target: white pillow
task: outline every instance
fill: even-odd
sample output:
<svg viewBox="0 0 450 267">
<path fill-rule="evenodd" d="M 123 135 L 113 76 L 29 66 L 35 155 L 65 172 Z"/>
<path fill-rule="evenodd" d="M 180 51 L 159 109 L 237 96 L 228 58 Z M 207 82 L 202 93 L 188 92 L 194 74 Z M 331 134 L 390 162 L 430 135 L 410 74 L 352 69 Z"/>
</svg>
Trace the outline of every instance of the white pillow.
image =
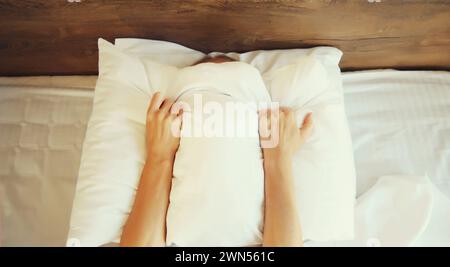
<svg viewBox="0 0 450 267">
<path fill-rule="evenodd" d="M 99 39 L 99 75 L 95 89 L 93 109 L 88 125 L 83 146 L 79 173 L 72 211 L 68 240 L 67 245 L 97 246 L 120 240 L 121 231 L 131 207 L 134 198 L 136 186 L 139 180 L 145 157 L 145 113 L 152 93 L 148 84 L 145 69 L 139 61 L 122 53 L 111 44 Z"/>
<path fill-rule="evenodd" d="M 153 70 L 149 74 L 149 81 L 156 75 L 160 79 L 170 80 L 170 85 L 160 89 L 172 98 L 183 102 L 191 107 L 191 111 L 184 111 L 182 136 L 174 164 L 172 185 L 167 216 L 167 244 L 181 246 L 254 246 L 262 243 L 264 196 L 264 175 L 261 149 L 259 144 L 257 104 L 270 102 L 270 97 L 258 70 L 248 64 L 239 62 L 221 64 L 202 64 L 182 69 L 175 73 L 168 74 Z M 186 126 L 191 130 L 187 138 Z M 193 129 L 196 125 L 201 128 Z M 238 104 L 237 108 L 231 107 Z"/>
<path fill-rule="evenodd" d="M 95 246 L 119 240 L 122 228 L 130 211 L 145 155 L 144 147 L 145 113 L 153 88 L 159 90 L 167 85 L 158 73 L 170 73 L 177 70 L 172 67 L 153 63 L 147 59 L 180 67 L 189 65 L 203 57 L 203 54 L 171 43 L 155 41 L 116 40 L 116 47 L 99 39 L 99 77 L 96 88 L 93 112 L 89 123 L 84 145 L 76 194 L 74 201 L 68 244 L 75 242 L 83 246 Z M 296 103 L 285 103 L 299 108 L 299 121 L 308 109 L 314 111 L 315 129 L 311 140 L 297 157 L 294 165 L 298 189 L 299 204 L 304 238 L 316 240 L 347 239 L 352 238 L 353 230 L 354 175 L 351 147 L 342 101 L 341 83 L 337 64 L 341 55 L 339 50 L 332 48 L 318 48 L 313 50 L 264 51 L 229 55 L 247 62 L 265 72 L 263 76 L 270 91 L 274 94 L 276 84 L 282 84 L 274 73 L 279 71 L 279 77 L 292 77 L 292 69 L 305 69 L 296 65 L 279 70 L 281 66 L 285 66 L 305 55 L 315 55 L 323 66 L 328 78 L 327 87 L 317 98 L 308 99 L 299 97 Z M 182 222 L 175 218 L 183 217 L 182 212 L 189 212 L 187 208 L 176 210 L 173 206 L 169 208 L 168 223 L 168 242 L 184 245 L 204 244 L 213 245 L 206 234 L 203 239 L 199 239 L 207 222 L 192 225 L 192 230 L 182 232 Z M 258 236 L 260 216 L 253 214 L 247 218 L 254 218 L 254 223 L 248 229 L 256 229 L 256 233 L 249 239 L 240 234 L 215 245 L 232 245 L 258 243 Z M 301 85 L 302 78 L 294 81 L 272 97 L 281 99 L 291 92 L 291 88 Z M 171 198 L 174 204 L 178 194 L 172 193 Z M 254 191 L 256 200 L 261 189 Z M 321 99 L 329 101 L 321 106 Z M 218 236 L 210 234 L 212 239 Z M 315 151 L 316 145 L 320 149 Z"/>
<path fill-rule="evenodd" d="M 182 137 L 174 165 L 170 202 L 167 215 L 167 245 L 186 246 L 253 246 L 261 244 L 262 237 L 264 198 L 264 175 L 261 151 L 259 144 L 257 115 L 256 110 L 250 110 L 254 115 L 250 129 L 252 135 L 248 137 Z M 206 92 L 203 96 L 203 101 L 213 101 L 224 109 L 227 101 L 234 100 L 226 96 L 213 94 Z M 193 101 L 192 96 L 187 96 L 183 100 L 189 103 Z M 187 124 L 183 120 L 183 127 Z"/>
<path fill-rule="evenodd" d="M 342 54 L 341 50 L 331 47 L 316 47 L 311 49 L 263 50 L 241 53 L 224 53 L 229 57 L 250 64 L 258 69 L 262 75 L 273 101 L 278 101 L 283 106 L 288 106 L 296 110 L 298 126 L 302 121 L 307 112 L 313 112 L 314 128 L 312 136 L 306 145 L 296 155 L 293 163 L 294 175 L 296 177 L 299 208 L 304 239 L 319 241 L 332 240 L 348 240 L 354 237 L 354 208 L 356 193 L 356 179 L 351 139 L 345 112 L 341 75 L 339 64 Z M 115 41 L 117 47 L 136 56 L 182 67 L 191 64 L 205 55 L 171 42 L 129 38 L 120 38 Z M 215 56 L 223 53 L 213 52 L 208 55 Z M 170 62 L 165 61 L 170 57 Z"/>
<path fill-rule="evenodd" d="M 356 190 L 354 161 L 350 134 L 344 108 L 342 88 L 340 80 L 336 82 L 319 61 L 315 60 L 313 56 L 307 56 L 297 64 L 293 64 L 266 72 L 264 76 L 273 101 L 279 102 L 281 106 L 287 106 L 295 110 L 297 121 L 297 126 L 300 127 L 306 114 L 312 111 L 314 127 L 311 136 L 296 154 L 293 161 L 293 174 L 295 178 L 298 206 L 304 239 L 319 241 L 330 240 L 347 240 L 353 238 L 354 230 L 354 207 Z"/>
</svg>

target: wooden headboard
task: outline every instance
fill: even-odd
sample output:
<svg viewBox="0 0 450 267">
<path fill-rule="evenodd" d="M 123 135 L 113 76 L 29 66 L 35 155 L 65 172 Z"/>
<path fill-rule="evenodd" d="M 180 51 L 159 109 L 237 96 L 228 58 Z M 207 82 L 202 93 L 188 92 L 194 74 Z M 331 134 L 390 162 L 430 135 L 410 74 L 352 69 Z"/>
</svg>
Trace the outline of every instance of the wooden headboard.
<svg viewBox="0 0 450 267">
<path fill-rule="evenodd" d="M 384 68 L 413 69 L 450 69 L 450 0 L 331 0 L 283 1 L 231 0 L 227 1 L 199 0 L 190 1 L 178 0 L 168 1 L 158 0 L 0 0 L 0 75 L 40 75 L 97 74 L 97 38 L 102 37 L 111 41 L 118 37 L 137 37 L 173 41 L 204 52 L 217 51 L 245 51 L 259 49 L 294 48 L 323 45 L 339 47 L 345 53 L 340 66 L 345 70 Z"/>
</svg>

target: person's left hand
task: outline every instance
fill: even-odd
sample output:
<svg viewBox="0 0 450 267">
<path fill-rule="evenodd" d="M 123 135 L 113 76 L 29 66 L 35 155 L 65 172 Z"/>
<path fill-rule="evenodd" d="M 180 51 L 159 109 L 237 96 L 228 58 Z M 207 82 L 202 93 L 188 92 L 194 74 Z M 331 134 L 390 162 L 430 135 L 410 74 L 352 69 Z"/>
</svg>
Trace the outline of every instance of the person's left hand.
<svg viewBox="0 0 450 267">
<path fill-rule="evenodd" d="M 157 164 L 166 161 L 173 161 L 180 142 L 180 135 L 182 119 L 181 112 L 177 112 L 172 109 L 174 102 L 171 100 L 162 98 L 160 93 L 156 92 L 152 97 L 147 113 L 146 126 L 146 138 L 147 160 Z"/>
</svg>

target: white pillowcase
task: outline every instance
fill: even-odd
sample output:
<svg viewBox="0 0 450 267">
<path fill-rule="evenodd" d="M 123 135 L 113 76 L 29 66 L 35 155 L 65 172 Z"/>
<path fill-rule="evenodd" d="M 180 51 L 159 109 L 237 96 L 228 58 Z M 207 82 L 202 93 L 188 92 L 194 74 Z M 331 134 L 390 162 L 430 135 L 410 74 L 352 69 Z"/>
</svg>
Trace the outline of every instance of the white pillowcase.
<svg viewBox="0 0 450 267">
<path fill-rule="evenodd" d="M 95 92 L 93 112 L 87 130 L 74 202 L 69 235 L 69 243 L 76 241 L 83 246 L 95 246 L 118 241 L 132 204 L 145 157 L 145 113 L 153 89 L 160 90 L 168 86 L 167 77 L 178 72 L 177 68 L 189 65 L 204 57 L 202 53 L 168 42 L 132 39 L 117 39 L 115 47 L 104 40 L 99 40 L 99 77 Z M 338 64 L 342 53 L 334 48 L 322 48 L 266 51 L 255 51 L 242 54 L 228 53 L 232 57 L 248 63 L 259 69 L 273 99 L 295 108 L 300 122 L 307 111 L 312 111 L 315 125 L 312 137 L 296 156 L 294 164 L 298 200 L 304 239 L 320 240 L 351 239 L 353 235 L 353 213 L 355 182 L 351 144 L 342 99 L 342 89 Z M 252 189 L 248 185 L 238 193 L 210 184 L 203 184 L 204 190 L 198 190 L 199 182 L 204 179 L 187 170 L 186 166 L 202 163 L 195 151 L 184 150 L 182 142 L 176 164 L 184 177 L 196 177 L 198 181 L 178 186 L 175 177 L 171 196 L 171 205 L 168 211 L 168 244 L 187 245 L 248 245 L 260 243 L 261 220 L 262 216 L 261 203 L 261 181 Z M 196 217 L 197 221 L 188 215 L 196 211 L 198 202 L 201 196 L 189 202 L 181 193 L 187 191 L 212 196 L 230 193 L 230 197 L 252 196 L 251 208 L 238 210 L 235 214 L 245 215 L 242 225 L 233 232 L 233 228 L 215 227 L 215 223 L 219 223 L 222 210 L 218 210 L 209 217 L 202 214 Z M 192 218 L 189 231 L 185 229 L 181 218 Z M 229 170 L 231 175 L 237 175 L 246 168 L 238 167 Z M 220 198 L 214 207 L 226 207 Z M 257 171 L 260 158 L 254 159 Z M 249 149 L 249 155 L 256 155 L 254 149 Z M 179 176 L 176 165 L 173 174 Z M 231 152 L 224 149 L 224 156 Z"/>
<path fill-rule="evenodd" d="M 332 47 L 318 47 L 309 49 L 298 49 L 259 51 L 252 51 L 245 53 L 224 53 L 228 56 L 256 67 L 262 74 L 273 101 L 279 101 L 282 105 L 291 107 L 296 110 L 298 125 L 302 121 L 305 114 L 312 111 L 315 125 L 312 136 L 308 142 L 295 157 L 293 166 L 297 184 L 300 213 L 304 239 L 318 240 L 348 240 L 353 238 L 354 226 L 354 210 L 356 181 L 351 140 L 343 100 L 342 84 L 340 69 L 338 65 L 342 55 L 341 51 Z M 173 43 L 161 41 L 138 39 L 122 38 L 116 40 L 116 46 L 129 53 L 164 63 L 172 64 L 179 67 L 183 67 L 199 60 L 204 54 Z M 308 62 L 304 59 L 308 56 L 313 56 Z M 222 54 L 214 51 L 211 56 Z M 295 64 L 301 60 L 300 65 Z M 170 62 L 165 61 L 168 57 Z"/>
<path fill-rule="evenodd" d="M 312 111 L 314 128 L 311 136 L 296 154 L 293 161 L 293 174 L 295 178 L 298 206 L 304 239 L 318 240 L 347 240 L 353 238 L 354 230 L 354 211 L 356 180 L 351 138 L 345 113 L 341 82 L 334 80 L 321 63 L 311 56 L 307 56 L 297 64 L 293 64 L 269 71 L 264 75 L 273 101 L 279 102 L 281 106 L 287 106 L 295 110 L 297 121 L 297 126 L 300 127 L 306 114 Z"/>
<path fill-rule="evenodd" d="M 189 105 L 191 111 L 184 110 L 182 136 L 174 164 L 172 185 L 167 216 L 167 244 L 181 246 L 254 246 L 262 243 L 262 235 L 264 203 L 264 173 L 258 131 L 257 103 L 270 103 L 270 97 L 258 70 L 248 64 L 240 62 L 231 62 L 220 64 L 202 64 L 181 69 L 175 72 L 150 71 L 154 68 L 148 67 L 150 84 L 155 85 L 153 77 L 157 76 L 157 81 L 166 80 L 167 87 L 157 86 L 165 95 Z M 231 105 L 238 105 L 239 109 L 232 109 Z M 191 130 L 187 138 L 186 126 Z"/>
</svg>

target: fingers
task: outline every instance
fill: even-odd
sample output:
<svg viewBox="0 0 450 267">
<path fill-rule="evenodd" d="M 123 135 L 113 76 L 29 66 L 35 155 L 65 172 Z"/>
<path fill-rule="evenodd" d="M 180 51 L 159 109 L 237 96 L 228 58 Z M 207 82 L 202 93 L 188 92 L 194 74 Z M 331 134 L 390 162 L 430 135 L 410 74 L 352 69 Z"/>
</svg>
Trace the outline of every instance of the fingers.
<svg viewBox="0 0 450 267">
<path fill-rule="evenodd" d="M 167 115 L 169 112 L 171 108 L 174 103 L 174 101 L 169 99 L 164 99 L 162 104 L 160 108 L 160 112 L 165 115 Z"/>
<path fill-rule="evenodd" d="M 172 133 L 174 137 L 181 137 L 181 132 L 183 120 L 183 110 L 182 106 L 178 106 L 178 108 L 175 104 L 171 107 L 173 107 L 170 112 L 170 116 L 172 117 L 172 123 L 171 127 Z"/>
<path fill-rule="evenodd" d="M 155 112 L 159 110 L 160 107 L 163 100 L 160 92 L 155 92 L 157 93 L 154 93 L 151 99 L 147 114 L 148 113 L 151 112 Z"/>
<path fill-rule="evenodd" d="M 259 113 L 259 134 L 261 138 L 265 139 L 270 137 L 270 128 L 271 126 L 270 121 L 270 117 L 269 113 L 272 112 L 269 110 L 261 110 Z"/>
<path fill-rule="evenodd" d="M 303 123 L 300 129 L 299 128 L 300 135 L 303 141 L 304 141 L 311 135 L 313 123 L 312 118 L 312 113 L 308 113 L 305 117 L 303 121 Z"/>
<path fill-rule="evenodd" d="M 171 123 L 171 132 L 173 136 L 178 138 L 181 137 L 182 121 L 182 117 L 180 116 L 176 116 Z"/>
<path fill-rule="evenodd" d="M 157 113 L 161 116 L 159 117 L 164 117 L 170 115 L 170 113 L 174 113 L 172 112 L 172 108 L 174 105 L 174 101 L 169 99 L 165 98 L 162 97 L 160 92 L 155 92 L 157 93 L 154 93 L 151 99 L 147 113 L 148 116 L 150 112 Z M 179 115 L 180 108 L 178 108 L 176 113 L 178 113 L 174 115 Z"/>
<path fill-rule="evenodd" d="M 178 116 L 182 116 L 184 110 L 186 106 L 185 105 L 182 101 L 180 102 L 178 102 L 174 103 L 170 109 L 170 114 L 175 117 Z"/>
</svg>

